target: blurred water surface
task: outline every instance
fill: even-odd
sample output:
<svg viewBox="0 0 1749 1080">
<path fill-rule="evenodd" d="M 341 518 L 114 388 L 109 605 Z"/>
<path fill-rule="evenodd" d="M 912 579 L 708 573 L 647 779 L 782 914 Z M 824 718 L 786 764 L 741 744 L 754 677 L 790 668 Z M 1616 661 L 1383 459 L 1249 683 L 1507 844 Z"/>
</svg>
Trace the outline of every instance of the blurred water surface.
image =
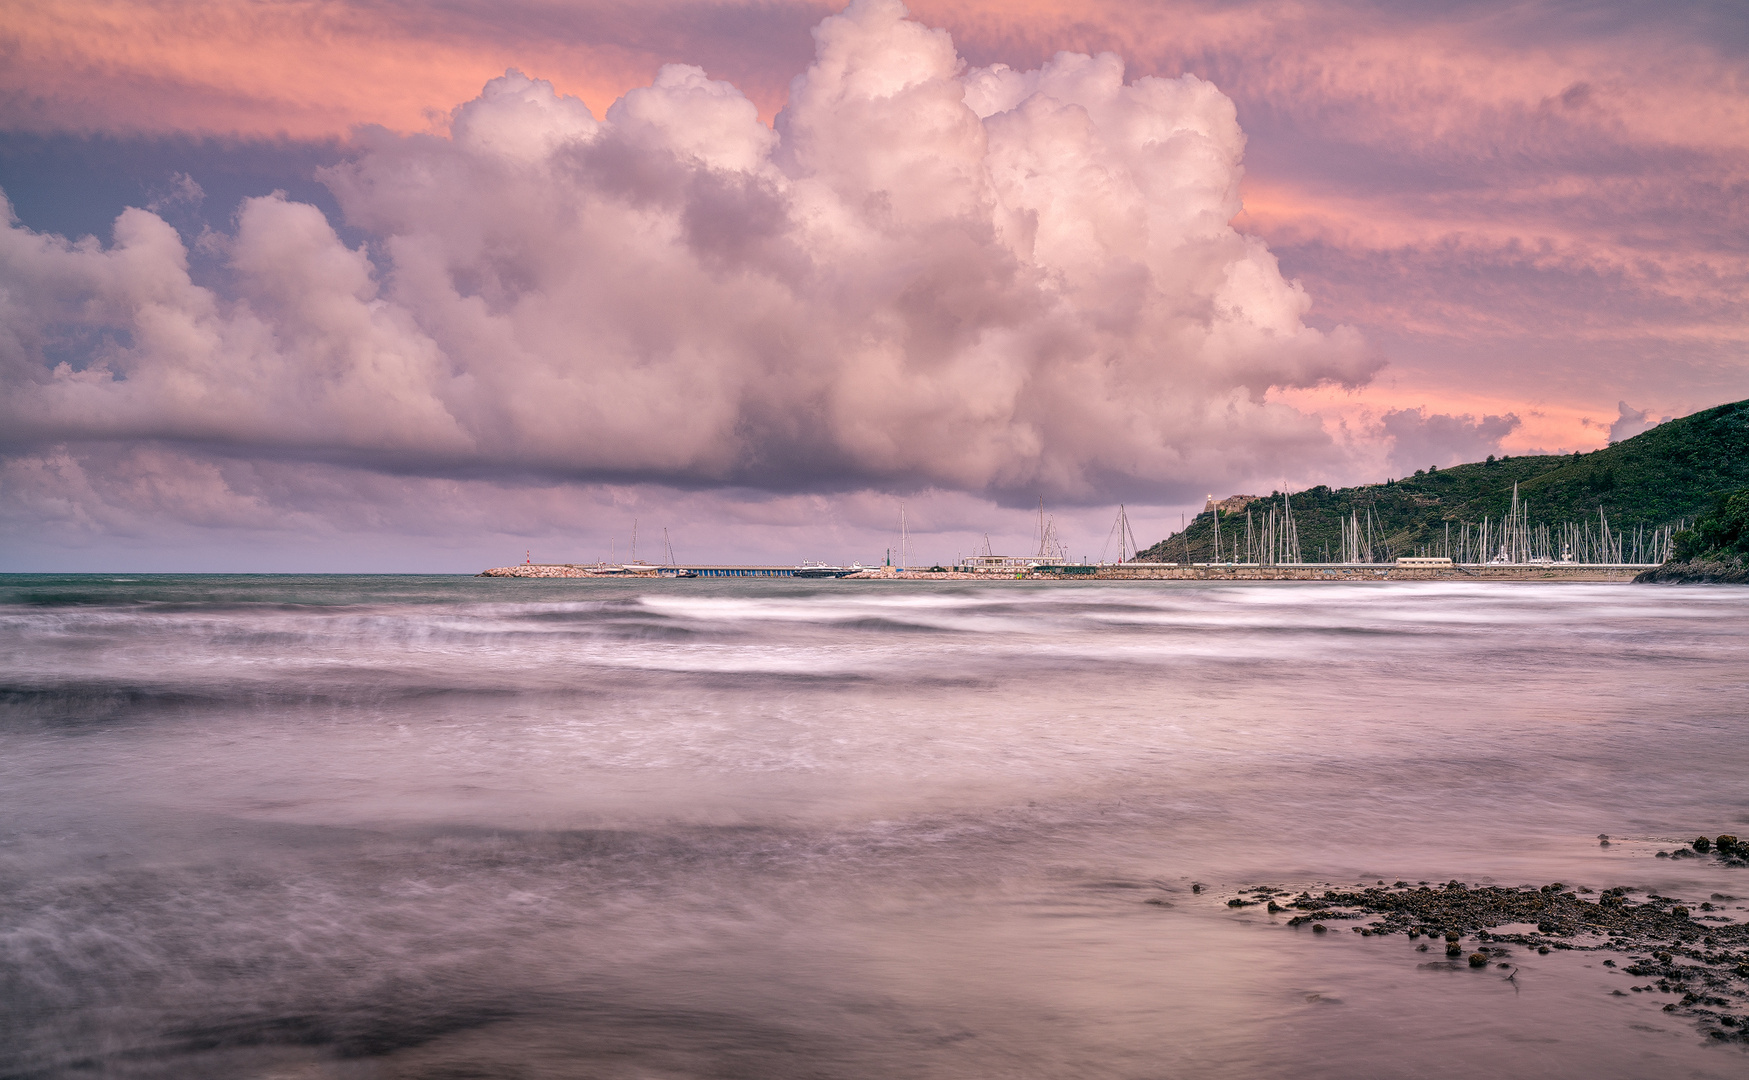
<svg viewBox="0 0 1749 1080">
<path fill-rule="evenodd" d="M 1418 880 L 1639 886 L 1682 896 L 1749 895 L 1745 871 L 1651 857 L 1685 835 L 1749 830 L 1749 594 L 1739 588 L 1560 585 L 591 581 L 396 577 L 0 576 L 0 1077 L 1388 1077 L 1744 1076 L 1749 1054 L 1705 1041 L 1657 995 L 1609 996 L 1629 981 L 1589 953 L 1522 956 L 1521 976 L 1421 970 L 1407 941 L 1305 933 L 1223 902 L 1239 886 Z"/>
</svg>

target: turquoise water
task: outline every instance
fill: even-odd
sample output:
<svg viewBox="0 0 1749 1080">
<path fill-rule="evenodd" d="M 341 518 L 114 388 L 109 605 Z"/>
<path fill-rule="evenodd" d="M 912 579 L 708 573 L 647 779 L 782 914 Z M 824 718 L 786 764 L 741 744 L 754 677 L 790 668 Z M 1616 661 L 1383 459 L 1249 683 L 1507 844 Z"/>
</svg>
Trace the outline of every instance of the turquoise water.
<svg viewBox="0 0 1749 1080">
<path fill-rule="evenodd" d="M 426 1077 L 1051 1076 L 1741 1076 L 1749 1058 L 1660 1010 L 1663 998 L 1609 996 L 1627 980 L 1590 953 L 1524 957 L 1518 980 L 1422 970 L 1404 939 L 1313 938 L 1223 903 L 1238 885 L 1429 879 L 1651 887 L 1675 896 L 1749 895 L 1746 872 L 1652 856 L 1695 832 L 1749 831 L 1749 784 L 1741 765 L 1749 686 L 1749 594 L 1728 588 L 1561 585 L 621 581 L 319 576 L 6 576 L 0 588 L 0 1076 Z"/>
</svg>

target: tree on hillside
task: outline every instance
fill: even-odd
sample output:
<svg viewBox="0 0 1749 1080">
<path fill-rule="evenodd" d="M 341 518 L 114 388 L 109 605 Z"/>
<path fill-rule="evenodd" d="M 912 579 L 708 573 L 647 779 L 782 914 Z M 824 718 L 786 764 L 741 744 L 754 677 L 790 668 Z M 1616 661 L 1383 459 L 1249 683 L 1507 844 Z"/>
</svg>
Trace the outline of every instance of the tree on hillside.
<svg viewBox="0 0 1749 1080">
<path fill-rule="evenodd" d="M 1675 561 L 1687 561 L 1749 555 L 1749 487 L 1735 492 L 1720 495 L 1713 510 L 1697 519 L 1693 527 L 1678 533 L 1675 538 Z"/>
</svg>

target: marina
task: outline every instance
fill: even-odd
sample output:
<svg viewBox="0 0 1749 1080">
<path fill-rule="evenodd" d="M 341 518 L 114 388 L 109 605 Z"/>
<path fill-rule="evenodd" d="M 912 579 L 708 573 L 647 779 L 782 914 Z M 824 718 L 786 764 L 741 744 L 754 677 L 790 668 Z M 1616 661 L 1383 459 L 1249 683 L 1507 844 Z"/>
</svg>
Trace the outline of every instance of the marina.
<svg viewBox="0 0 1749 1080">
<path fill-rule="evenodd" d="M 1034 563 L 1019 559 L 988 567 L 974 563 L 928 569 L 704 564 L 631 570 L 584 564 L 524 564 L 488 569 L 477 576 L 503 578 L 648 578 L 829 579 L 931 581 L 1277 581 L 1352 582 L 1363 581 L 1626 582 L 1659 564 L 1625 563 L 1597 564 L 1544 562 L 1460 564 L 1438 559 L 1407 558 L 1390 563 L 1125 563 L 1103 564 Z"/>
</svg>

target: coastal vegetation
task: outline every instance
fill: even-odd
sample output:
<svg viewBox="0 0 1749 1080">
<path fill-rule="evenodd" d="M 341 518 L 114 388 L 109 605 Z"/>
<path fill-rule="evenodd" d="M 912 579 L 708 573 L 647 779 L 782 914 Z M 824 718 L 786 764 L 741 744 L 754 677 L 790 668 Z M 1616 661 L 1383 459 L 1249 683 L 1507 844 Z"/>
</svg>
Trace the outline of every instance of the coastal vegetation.
<svg viewBox="0 0 1749 1080">
<path fill-rule="evenodd" d="M 1716 505 L 1721 494 L 1749 486 L 1749 401 L 1740 401 L 1669 421 L 1638 436 L 1589 453 L 1503 456 L 1443 469 L 1433 467 L 1381 483 L 1337 489 L 1324 486 L 1244 500 L 1226 499 L 1219 514 L 1220 551 L 1215 549 L 1216 513 L 1206 509 L 1183 529 L 1135 555 L 1138 562 L 1216 562 L 1233 560 L 1235 538 L 1242 554 L 1248 512 L 1254 535 L 1263 531 L 1262 519 L 1273 509 L 1281 522 L 1290 510 L 1302 560 L 1309 562 L 1341 561 L 1357 523 L 1375 561 L 1432 552 L 1457 539 L 1465 524 L 1498 523 L 1512 516 L 1515 487 L 1522 513 L 1557 530 L 1550 533 L 1558 550 L 1564 524 L 1600 537 L 1606 529 L 1629 557 L 1635 539 L 1646 540 L 1653 530 L 1689 524 Z"/>
<path fill-rule="evenodd" d="M 1662 583 L 1693 582 L 1728 583 L 1749 583 L 1749 487 L 1719 496 L 1713 509 L 1696 520 L 1693 526 L 1674 535 L 1674 557 L 1665 564 L 1638 577 L 1636 581 Z"/>
</svg>

